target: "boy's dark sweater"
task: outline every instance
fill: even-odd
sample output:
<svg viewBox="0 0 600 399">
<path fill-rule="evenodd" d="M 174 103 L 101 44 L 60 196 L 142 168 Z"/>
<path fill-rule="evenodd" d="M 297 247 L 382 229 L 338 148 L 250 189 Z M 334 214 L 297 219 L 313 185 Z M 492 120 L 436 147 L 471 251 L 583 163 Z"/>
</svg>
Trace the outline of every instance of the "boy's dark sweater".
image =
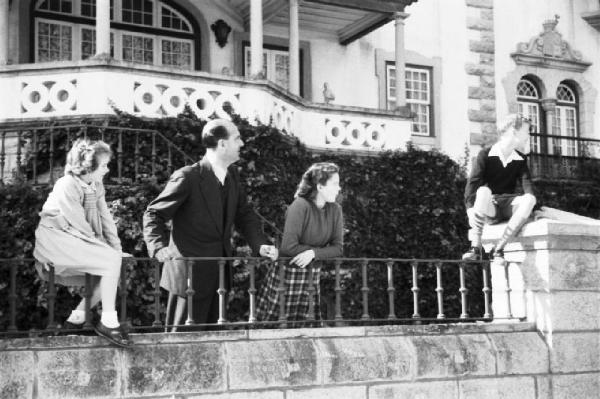
<svg viewBox="0 0 600 399">
<path fill-rule="evenodd" d="M 517 183 L 520 183 L 524 193 L 534 194 L 526 156 L 518 151 L 516 152 L 523 160 L 513 160 L 504 167 L 501 160 L 498 156 L 489 156 L 490 148 L 481 149 L 473 165 L 465 190 L 465 202 L 467 209 L 473 207 L 477 190 L 480 186 L 487 186 L 492 192 L 492 194 L 516 194 Z"/>
</svg>

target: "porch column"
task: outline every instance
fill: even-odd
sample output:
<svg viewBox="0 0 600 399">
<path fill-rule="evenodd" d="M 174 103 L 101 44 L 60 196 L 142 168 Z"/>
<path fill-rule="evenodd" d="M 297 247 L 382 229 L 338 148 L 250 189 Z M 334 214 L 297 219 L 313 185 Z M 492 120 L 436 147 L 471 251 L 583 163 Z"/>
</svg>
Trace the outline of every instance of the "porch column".
<svg viewBox="0 0 600 399">
<path fill-rule="evenodd" d="M 299 48 L 299 22 L 298 13 L 299 9 L 298 0 L 289 0 L 289 17 L 290 21 L 289 30 L 289 91 L 296 95 L 300 95 L 300 71 Z"/>
<path fill-rule="evenodd" d="M 396 93 L 396 107 L 406 107 L 405 79 L 405 63 L 406 59 L 405 55 L 404 36 L 404 20 L 410 15 L 403 12 L 396 12 L 394 17 L 395 19 L 395 71 Z"/>
<path fill-rule="evenodd" d="M 250 68 L 250 76 L 253 78 L 266 78 L 262 76 L 263 70 L 263 31 L 262 8 L 262 0 L 250 0 L 250 44 L 251 50 L 250 61 L 251 59 Z"/>
<path fill-rule="evenodd" d="M 7 65 L 8 61 L 8 57 L 9 39 L 8 35 L 9 33 L 9 0 L 0 0 L 0 65 Z"/>
<path fill-rule="evenodd" d="M 97 0 L 96 5 L 96 52 L 95 56 L 103 55 L 110 58 L 110 0 Z"/>
</svg>

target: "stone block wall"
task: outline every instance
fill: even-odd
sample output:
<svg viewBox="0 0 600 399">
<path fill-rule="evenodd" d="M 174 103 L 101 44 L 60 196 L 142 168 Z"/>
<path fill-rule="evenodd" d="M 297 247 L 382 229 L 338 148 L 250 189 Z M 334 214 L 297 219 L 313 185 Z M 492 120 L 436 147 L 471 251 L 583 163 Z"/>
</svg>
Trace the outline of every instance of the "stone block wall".
<svg viewBox="0 0 600 399">
<path fill-rule="evenodd" d="M 543 219 L 525 225 L 520 234 L 507 245 L 505 255 L 508 262 L 508 280 L 505 268 L 492 266 L 493 310 L 495 318 L 507 317 L 509 312 L 515 317 L 520 317 L 534 323 L 547 345 L 550 356 L 548 385 L 555 398 L 596 398 L 600 396 L 600 222 L 567 223 L 553 220 Z M 502 233 L 504 224 L 487 228 L 484 232 L 484 244 L 491 245 Z M 506 296 L 510 296 L 510 308 L 506 306 Z"/>
<path fill-rule="evenodd" d="M 550 359 L 546 345 L 531 323 L 358 327 L 309 329 L 232 331 L 207 333 L 137 334 L 133 336 L 136 347 L 130 350 L 109 347 L 101 338 L 80 336 L 8 340 L 0 341 L 0 395 L 3 399 L 24 398 L 64 399 L 71 398 L 271 398 L 276 399 L 329 398 L 363 399 L 394 398 L 447 398 L 452 399 L 483 398 L 546 399 L 545 390 Z"/>
<path fill-rule="evenodd" d="M 495 51 L 493 13 L 493 0 L 466 0 L 467 12 L 467 19 L 466 23 L 469 40 L 469 62 L 464 66 L 468 79 L 468 115 L 470 130 L 470 145 L 485 145 L 496 140 L 496 103 L 494 55 Z"/>
</svg>

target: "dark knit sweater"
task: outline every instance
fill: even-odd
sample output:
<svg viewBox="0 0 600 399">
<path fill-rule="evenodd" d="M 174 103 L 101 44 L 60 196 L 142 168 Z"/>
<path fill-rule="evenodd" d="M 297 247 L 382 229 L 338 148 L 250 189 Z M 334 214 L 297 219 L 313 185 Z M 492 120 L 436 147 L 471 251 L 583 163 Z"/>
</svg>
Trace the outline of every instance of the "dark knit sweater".
<svg viewBox="0 0 600 399">
<path fill-rule="evenodd" d="M 489 156 L 491 148 L 481 149 L 473 165 L 465 190 L 465 202 L 467 209 L 473 207 L 477 190 L 480 186 L 486 186 L 491 189 L 492 194 L 515 194 L 518 184 L 522 185 L 523 192 L 533 194 L 533 190 L 526 155 L 516 152 L 524 159 L 520 160 L 513 160 L 504 166 L 498 156 Z"/>
</svg>

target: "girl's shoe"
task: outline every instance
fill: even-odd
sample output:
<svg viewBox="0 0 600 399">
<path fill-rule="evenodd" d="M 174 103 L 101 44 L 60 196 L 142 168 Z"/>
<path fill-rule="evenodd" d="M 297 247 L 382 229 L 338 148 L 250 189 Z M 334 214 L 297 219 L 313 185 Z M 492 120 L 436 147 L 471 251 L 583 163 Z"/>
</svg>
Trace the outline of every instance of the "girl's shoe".
<svg viewBox="0 0 600 399">
<path fill-rule="evenodd" d="M 121 327 L 111 328 L 107 327 L 100 321 L 95 325 L 94 329 L 97 334 L 105 338 L 112 343 L 116 345 L 121 347 L 128 348 L 134 345 L 128 336 L 127 332 L 123 331 Z"/>
</svg>

